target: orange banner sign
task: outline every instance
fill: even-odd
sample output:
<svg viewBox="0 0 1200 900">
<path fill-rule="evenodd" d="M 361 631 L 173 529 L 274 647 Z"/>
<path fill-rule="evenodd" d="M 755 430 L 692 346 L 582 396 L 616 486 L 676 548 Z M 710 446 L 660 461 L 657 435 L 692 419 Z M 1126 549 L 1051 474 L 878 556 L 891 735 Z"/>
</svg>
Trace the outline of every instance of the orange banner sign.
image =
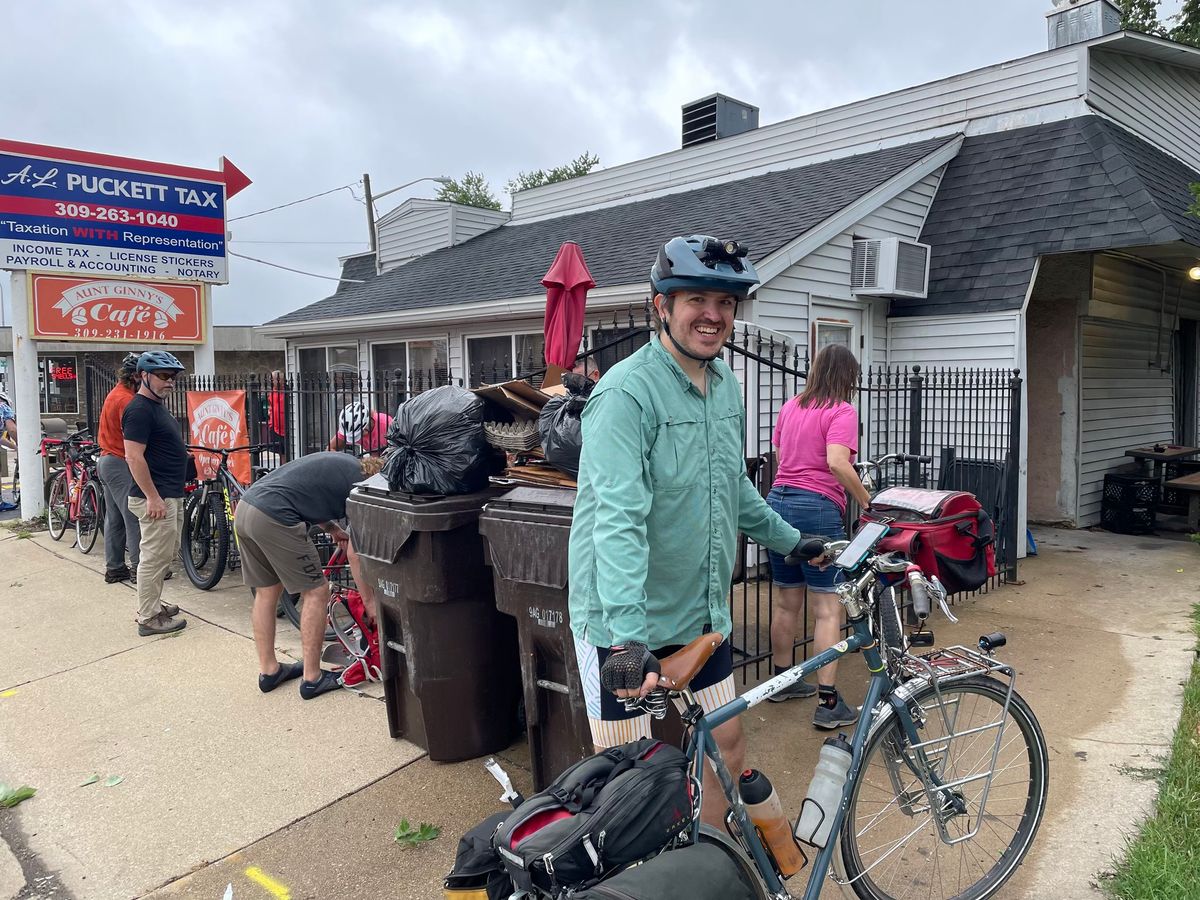
<svg viewBox="0 0 1200 900">
<path fill-rule="evenodd" d="M 187 391 L 187 404 L 190 439 L 189 443 L 217 448 L 233 448 L 249 444 L 245 416 L 245 390 L 228 391 Z M 240 451 L 229 456 L 229 468 L 236 479 L 244 485 L 249 485 L 251 476 L 249 451 Z M 193 451 L 200 479 L 214 478 L 220 461 L 219 454 Z"/>
<path fill-rule="evenodd" d="M 33 338 L 81 341 L 196 344 L 204 342 L 203 297 L 201 284 L 126 280 L 102 280 L 36 273 L 28 276 Z"/>
</svg>

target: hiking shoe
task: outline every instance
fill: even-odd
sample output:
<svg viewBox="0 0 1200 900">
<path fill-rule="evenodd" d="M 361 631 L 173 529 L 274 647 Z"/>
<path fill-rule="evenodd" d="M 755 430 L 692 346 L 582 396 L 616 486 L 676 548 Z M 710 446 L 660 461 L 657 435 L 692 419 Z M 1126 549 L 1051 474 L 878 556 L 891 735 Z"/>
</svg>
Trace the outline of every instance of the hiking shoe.
<svg viewBox="0 0 1200 900">
<path fill-rule="evenodd" d="M 117 569 L 106 569 L 104 576 L 105 583 L 111 584 L 129 580 L 131 576 L 130 568 L 123 566 Z"/>
<path fill-rule="evenodd" d="M 162 611 L 162 615 L 163 615 L 169 618 L 173 618 L 179 614 L 180 608 L 176 605 L 163 602 L 161 603 Z"/>
<path fill-rule="evenodd" d="M 324 693 L 338 689 L 342 686 L 340 682 L 338 674 L 331 671 L 323 671 L 319 679 L 313 682 L 301 679 L 299 689 L 300 697 L 305 700 L 314 698 Z"/>
<path fill-rule="evenodd" d="M 787 700 L 808 698 L 814 696 L 817 692 L 817 686 L 803 680 L 801 680 L 768 698 L 772 702 L 783 702 Z"/>
<path fill-rule="evenodd" d="M 187 619 L 176 619 L 168 616 L 164 613 L 160 613 L 147 621 L 138 624 L 138 636 L 148 636 L 170 634 L 181 630 L 187 626 Z"/>
<path fill-rule="evenodd" d="M 857 721 L 859 714 L 858 709 L 849 705 L 839 696 L 837 703 L 832 709 L 819 703 L 814 713 L 813 720 L 814 726 L 824 729 L 832 729 L 853 724 Z"/>
<path fill-rule="evenodd" d="M 285 682 L 303 676 L 303 662 L 294 662 L 286 664 L 280 664 L 279 669 L 271 675 L 259 674 L 258 679 L 258 686 L 263 693 L 269 692 Z"/>
</svg>

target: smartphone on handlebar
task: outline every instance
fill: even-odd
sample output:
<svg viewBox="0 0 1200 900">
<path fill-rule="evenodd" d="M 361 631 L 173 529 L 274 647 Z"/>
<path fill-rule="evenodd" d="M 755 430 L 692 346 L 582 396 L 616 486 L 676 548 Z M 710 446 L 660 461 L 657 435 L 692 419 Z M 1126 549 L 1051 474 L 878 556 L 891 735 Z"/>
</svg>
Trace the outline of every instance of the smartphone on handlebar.
<svg viewBox="0 0 1200 900">
<path fill-rule="evenodd" d="M 882 523 L 868 523 L 863 525 L 833 562 L 834 566 L 844 569 L 851 570 L 857 568 L 875 546 L 889 531 L 889 526 Z"/>
</svg>

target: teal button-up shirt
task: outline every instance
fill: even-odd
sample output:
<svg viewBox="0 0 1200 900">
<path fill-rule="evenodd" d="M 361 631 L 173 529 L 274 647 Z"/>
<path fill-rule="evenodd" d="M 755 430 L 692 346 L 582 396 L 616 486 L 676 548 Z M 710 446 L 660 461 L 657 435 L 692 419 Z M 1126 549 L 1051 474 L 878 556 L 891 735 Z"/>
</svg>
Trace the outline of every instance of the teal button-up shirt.
<svg viewBox="0 0 1200 900">
<path fill-rule="evenodd" d="M 569 552 L 571 628 L 589 643 L 605 647 L 637 639 L 652 648 L 685 643 L 701 635 L 705 624 L 728 637 L 732 628 L 728 597 L 739 529 L 755 541 L 781 553 L 791 553 L 801 536 L 769 507 L 747 477 L 744 453 L 745 416 L 740 387 L 730 368 L 720 359 L 708 364 L 707 392 L 701 395 L 673 357 L 655 338 L 650 343 L 605 373 L 589 399 L 582 416 L 583 446 Z"/>
</svg>

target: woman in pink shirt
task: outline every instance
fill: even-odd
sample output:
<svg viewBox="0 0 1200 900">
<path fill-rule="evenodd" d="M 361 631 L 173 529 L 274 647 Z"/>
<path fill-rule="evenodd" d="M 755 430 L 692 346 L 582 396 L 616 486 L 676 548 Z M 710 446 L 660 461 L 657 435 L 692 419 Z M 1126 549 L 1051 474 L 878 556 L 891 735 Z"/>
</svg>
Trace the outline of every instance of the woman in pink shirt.
<svg viewBox="0 0 1200 900">
<path fill-rule="evenodd" d="M 858 446 L 858 416 L 853 404 L 861 369 L 848 347 L 830 344 L 819 352 L 811 365 L 804 392 L 782 406 L 772 440 L 778 450 L 779 466 L 767 503 L 800 532 L 827 536 L 830 540 L 845 538 L 844 522 L 848 491 L 863 508 L 869 507 L 869 496 L 852 465 Z M 836 583 L 843 579 L 840 570 L 803 563 L 789 566 L 778 553 L 769 552 L 773 581 L 778 590 L 770 631 L 775 674 L 791 668 L 797 624 L 807 595 L 814 612 L 814 653 L 821 653 L 840 640 L 845 616 L 836 593 Z M 858 711 L 839 697 L 835 684 L 836 660 L 819 670 L 819 688 L 802 681 L 769 699 L 777 701 L 820 694 L 813 721 L 817 727 L 831 729 L 856 722 Z"/>
</svg>

